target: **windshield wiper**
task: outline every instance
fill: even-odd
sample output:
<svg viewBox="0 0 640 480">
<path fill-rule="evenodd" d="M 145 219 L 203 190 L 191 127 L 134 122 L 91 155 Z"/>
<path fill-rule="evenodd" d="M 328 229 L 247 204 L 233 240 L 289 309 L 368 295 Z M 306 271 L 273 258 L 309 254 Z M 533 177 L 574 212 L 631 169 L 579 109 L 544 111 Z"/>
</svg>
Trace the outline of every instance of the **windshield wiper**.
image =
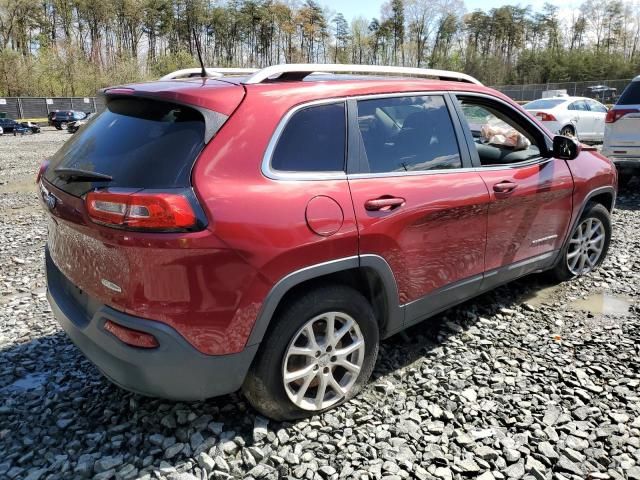
<svg viewBox="0 0 640 480">
<path fill-rule="evenodd" d="M 54 171 L 59 177 L 64 179 L 68 182 L 93 181 L 109 181 L 113 180 L 113 177 L 109 175 L 76 168 L 57 167 Z"/>
</svg>

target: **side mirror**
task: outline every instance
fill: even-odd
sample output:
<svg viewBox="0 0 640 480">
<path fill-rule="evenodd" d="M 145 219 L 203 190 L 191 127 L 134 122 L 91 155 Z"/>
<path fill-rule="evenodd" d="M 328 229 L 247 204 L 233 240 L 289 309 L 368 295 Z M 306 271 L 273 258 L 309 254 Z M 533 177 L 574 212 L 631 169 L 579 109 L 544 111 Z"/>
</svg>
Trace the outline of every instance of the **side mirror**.
<svg viewBox="0 0 640 480">
<path fill-rule="evenodd" d="M 573 138 L 565 136 L 558 135 L 553 138 L 553 156 L 556 158 L 566 160 L 572 160 L 578 157 L 581 151 L 581 146 L 579 142 Z"/>
</svg>

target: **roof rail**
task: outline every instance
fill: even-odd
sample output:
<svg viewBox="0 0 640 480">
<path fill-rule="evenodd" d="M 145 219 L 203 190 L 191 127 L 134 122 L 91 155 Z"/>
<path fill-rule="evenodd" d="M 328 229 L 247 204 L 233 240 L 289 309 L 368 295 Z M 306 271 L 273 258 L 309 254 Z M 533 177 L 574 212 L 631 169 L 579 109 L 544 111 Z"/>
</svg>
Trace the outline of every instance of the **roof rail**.
<svg viewBox="0 0 640 480">
<path fill-rule="evenodd" d="M 218 78 L 227 75 L 244 75 L 256 73 L 260 69 L 252 68 L 227 68 L 207 67 L 206 69 L 207 77 L 214 78 Z M 160 80 L 168 80 L 200 76 L 202 69 L 200 68 L 189 68 L 175 71 L 160 78 Z"/>
<path fill-rule="evenodd" d="M 261 69 L 244 81 L 245 84 L 258 84 L 263 82 L 272 77 L 277 77 L 281 79 L 296 80 L 301 80 L 307 76 L 314 73 L 361 73 L 432 77 L 444 80 L 448 80 L 464 82 L 482 85 L 481 82 L 472 76 L 457 72 L 433 69 L 428 69 L 409 67 L 369 65 L 334 64 L 280 64 Z"/>
</svg>

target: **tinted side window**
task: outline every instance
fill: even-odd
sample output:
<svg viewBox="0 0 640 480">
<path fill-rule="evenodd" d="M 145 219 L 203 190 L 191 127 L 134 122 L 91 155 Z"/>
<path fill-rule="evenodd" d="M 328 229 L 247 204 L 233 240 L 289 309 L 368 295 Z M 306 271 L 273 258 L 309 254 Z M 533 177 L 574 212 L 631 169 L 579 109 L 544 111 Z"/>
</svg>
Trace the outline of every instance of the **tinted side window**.
<svg viewBox="0 0 640 480">
<path fill-rule="evenodd" d="M 617 103 L 619 105 L 635 105 L 640 104 L 640 80 L 632 82 L 626 87 Z"/>
<path fill-rule="evenodd" d="M 302 172 L 329 172 L 344 171 L 345 159 L 346 128 L 345 107 L 344 102 L 337 104 L 321 105 L 305 108 L 295 113 L 288 121 L 278 141 L 271 160 L 272 168 L 279 171 Z"/>
<path fill-rule="evenodd" d="M 457 168 L 462 166 L 456 135 L 448 109 L 442 96 L 397 97 L 358 101 L 358 121 L 362 142 L 361 152 L 365 173 L 399 172 Z"/>
</svg>

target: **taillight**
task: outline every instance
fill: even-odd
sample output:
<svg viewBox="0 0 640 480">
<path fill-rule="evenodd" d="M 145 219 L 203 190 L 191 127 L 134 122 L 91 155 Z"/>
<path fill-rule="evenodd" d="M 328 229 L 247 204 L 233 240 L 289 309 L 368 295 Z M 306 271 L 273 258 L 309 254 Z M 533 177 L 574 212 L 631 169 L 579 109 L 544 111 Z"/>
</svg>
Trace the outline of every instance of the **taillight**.
<svg viewBox="0 0 640 480">
<path fill-rule="evenodd" d="M 123 342 L 131 346 L 142 348 L 155 348 L 159 346 L 157 339 L 151 334 L 128 328 L 113 322 L 111 320 L 107 320 L 104 325 L 104 329 Z"/>
<path fill-rule="evenodd" d="M 196 227 L 198 220 L 189 200 L 183 194 L 150 192 L 140 191 L 135 193 L 104 190 L 99 190 L 88 193 L 85 199 L 89 216 L 94 222 L 105 225 L 138 230 L 173 231 L 184 231 Z"/>
<path fill-rule="evenodd" d="M 640 112 L 640 110 L 636 109 L 610 109 L 607 113 L 605 120 L 606 123 L 614 123 L 621 118 L 628 114 Z"/>
<path fill-rule="evenodd" d="M 49 161 L 50 160 L 46 159 L 41 163 L 37 173 L 36 179 L 36 183 L 39 183 L 42 177 L 46 171 L 49 165 Z"/>
<path fill-rule="evenodd" d="M 538 112 L 534 115 L 543 122 L 553 121 L 557 121 L 555 116 L 552 116 L 554 115 L 543 112 Z"/>
</svg>

